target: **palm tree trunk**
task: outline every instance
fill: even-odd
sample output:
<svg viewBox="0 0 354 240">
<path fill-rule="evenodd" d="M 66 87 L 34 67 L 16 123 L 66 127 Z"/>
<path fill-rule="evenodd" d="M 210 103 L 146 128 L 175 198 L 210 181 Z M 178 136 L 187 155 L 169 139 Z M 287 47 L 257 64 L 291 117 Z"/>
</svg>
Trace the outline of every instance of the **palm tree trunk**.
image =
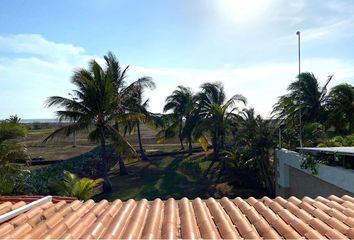
<svg viewBox="0 0 354 240">
<path fill-rule="evenodd" d="M 220 146 L 221 150 L 224 150 L 225 148 L 225 134 L 224 130 L 221 130 L 220 133 L 220 138 L 221 138 L 220 142 L 221 142 Z M 223 174 L 224 173 L 226 169 L 226 164 L 225 159 L 223 156 L 220 160 L 220 174 Z"/>
<path fill-rule="evenodd" d="M 217 134 L 214 134 L 212 141 L 213 149 L 213 153 L 214 159 L 215 161 L 219 161 L 219 143 L 220 139 L 218 139 Z"/>
<path fill-rule="evenodd" d="M 226 164 L 225 159 L 223 156 L 220 161 L 220 174 L 223 174 L 224 173 L 226 169 Z"/>
<path fill-rule="evenodd" d="M 179 134 L 179 138 L 181 147 L 181 150 L 185 150 L 184 149 L 183 141 L 182 134 Z"/>
<path fill-rule="evenodd" d="M 102 177 L 104 181 L 103 184 L 103 190 L 106 194 L 107 193 L 112 191 L 112 186 L 109 179 L 108 174 L 108 161 L 107 157 L 105 135 L 104 129 L 101 125 L 101 127 L 99 127 L 100 135 L 101 148 L 100 150 L 102 162 L 103 162 Z"/>
<path fill-rule="evenodd" d="M 148 158 L 145 154 L 144 148 L 143 147 L 141 137 L 140 124 L 138 121 L 137 125 L 138 139 L 140 152 L 141 158 L 141 160 L 146 161 L 148 160 Z"/>
<path fill-rule="evenodd" d="M 213 159 L 211 163 L 209 165 L 206 171 L 204 172 L 203 177 L 206 177 L 209 173 L 212 167 L 216 161 Z"/>
<path fill-rule="evenodd" d="M 192 155 L 193 151 L 192 144 L 192 139 L 190 133 L 188 137 L 189 149 L 189 155 Z"/>
<path fill-rule="evenodd" d="M 224 149 L 225 147 L 225 135 L 224 130 L 222 130 L 220 131 L 221 139 L 221 149 Z"/>
<path fill-rule="evenodd" d="M 128 175 L 128 172 L 125 165 L 124 161 L 122 157 L 119 153 L 117 153 L 118 157 L 116 158 L 118 158 L 119 168 L 119 175 Z M 119 133 L 119 125 L 117 121 L 115 123 L 115 128 Z"/>
<path fill-rule="evenodd" d="M 120 174 L 121 176 L 126 175 L 128 175 L 128 171 L 127 170 L 123 159 L 121 155 L 119 154 L 118 153 L 118 158 L 119 164 Z"/>
<path fill-rule="evenodd" d="M 180 122 L 181 125 L 179 127 L 179 138 L 181 146 L 181 150 L 184 150 L 183 140 L 182 133 L 183 120 L 181 118 L 181 124 Z"/>
</svg>

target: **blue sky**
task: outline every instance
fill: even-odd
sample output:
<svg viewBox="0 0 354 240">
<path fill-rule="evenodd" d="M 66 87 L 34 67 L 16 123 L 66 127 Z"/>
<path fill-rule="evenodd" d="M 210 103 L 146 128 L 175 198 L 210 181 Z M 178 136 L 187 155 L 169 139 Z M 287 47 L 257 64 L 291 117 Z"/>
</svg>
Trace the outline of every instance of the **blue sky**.
<svg viewBox="0 0 354 240">
<path fill-rule="evenodd" d="M 152 76 L 158 87 L 152 92 L 147 92 L 146 97 L 150 98 L 150 109 L 155 112 L 161 112 L 165 97 L 180 84 L 192 87 L 196 92 L 201 83 L 208 81 L 223 81 L 228 97 L 239 92 L 247 97 L 251 106 L 264 116 L 268 115 L 278 96 L 285 93 L 287 85 L 296 78 L 297 70 L 297 39 L 295 32 L 300 29 L 302 36 L 302 70 L 313 72 L 322 83 L 330 73 L 335 75 L 332 85 L 342 82 L 354 83 L 354 2 L 350 0 L 336 1 L 311 0 L 306 1 L 260 0 L 163 0 L 145 1 L 123 0 L 50 1 L 2 0 L 0 10 L 0 119 L 16 114 L 22 118 L 51 118 L 55 109 L 44 109 L 44 102 L 47 97 L 53 95 L 66 96 L 73 87 L 69 81 L 74 68 L 87 66 L 87 61 L 95 57 L 99 62 L 108 49 L 115 53 L 123 65 L 131 65 L 128 81 L 134 80 L 141 76 Z"/>
</svg>

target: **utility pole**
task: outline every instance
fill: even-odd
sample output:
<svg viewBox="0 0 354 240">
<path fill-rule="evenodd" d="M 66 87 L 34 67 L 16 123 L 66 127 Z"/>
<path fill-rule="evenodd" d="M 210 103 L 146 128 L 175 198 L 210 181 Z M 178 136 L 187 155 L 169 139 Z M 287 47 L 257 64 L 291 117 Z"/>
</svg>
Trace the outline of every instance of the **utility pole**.
<svg viewBox="0 0 354 240">
<path fill-rule="evenodd" d="M 301 76 L 300 78 L 301 70 L 301 66 L 300 49 L 300 31 L 297 31 L 296 34 L 298 37 L 298 69 L 299 93 L 298 99 L 299 105 L 299 139 L 300 147 L 302 147 L 302 114 L 301 97 Z"/>
</svg>

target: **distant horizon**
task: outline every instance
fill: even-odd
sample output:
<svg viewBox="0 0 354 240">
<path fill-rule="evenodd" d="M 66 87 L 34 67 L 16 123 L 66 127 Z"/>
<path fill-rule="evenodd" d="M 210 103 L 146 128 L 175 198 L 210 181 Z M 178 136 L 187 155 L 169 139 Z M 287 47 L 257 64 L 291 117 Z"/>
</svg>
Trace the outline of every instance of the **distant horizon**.
<svg viewBox="0 0 354 240">
<path fill-rule="evenodd" d="M 58 122 L 60 121 L 56 118 L 40 118 L 22 119 L 21 117 L 20 123 L 37 123 L 35 122 L 42 123 L 49 123 Z"/>
<path fill-rule="evenodd" d="M 57 118 L 32 118 L 26 119 L 20 118 L 20 123 L 48 123 L 59 122 L 59 119 Z M 5 119 L 0 119 L 0 121 L 3 121 L 7 119 L 8 118 L 3 118 Z"/>
</svg>

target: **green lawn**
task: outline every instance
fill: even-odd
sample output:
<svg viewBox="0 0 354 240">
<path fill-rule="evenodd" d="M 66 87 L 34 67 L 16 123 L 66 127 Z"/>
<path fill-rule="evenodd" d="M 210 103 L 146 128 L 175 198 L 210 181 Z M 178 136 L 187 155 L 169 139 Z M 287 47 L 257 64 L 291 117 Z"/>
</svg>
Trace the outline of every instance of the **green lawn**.
<svg viewBox="0 0 354 240">
<path fill-rule="evenodd" d="M 229 172 L 218 180 L 218 164 L 215 164 L 207 178 L 202 175 L 209 165 L 210 161 L 206 159 L 204 153 L 200 153 L 189 157 L 186 155 L 180 155 L 150 158 L 147 162 L 138 162 L 127 167 L 130 174 L 127 176 L 115 176 L 111 178 L 113 186 L 113 192 L 109 194 L 102 194 L 95 197 L 95 200 L 105 199 L 112 200 L 117 199 L 126 200 L 131 198 L 136 199 L 146 198 L 149 200 L 156 198 L 166 199 L 170 197 L 178 199 L 184 197 L 193 198 L 198 197 L 203 198 L 214 197 L 219 198 L 223 196 L 234 197 L 239 196 L 243 197 L 256 196 L 261 196 L 265 194 L 263 190 L 259 189 L 258 185 L 252 184 L 252 177 L 245 175 L 239 175 L 234 172 Z M 242 182 L 246 180 L 246 184 Z"/>
<path fill-rule="evenodd" d="M 118 198 L 124 200 L 132 198 L 137 199 L 145 198 L 150 199 L 158 198 L 165 199 L 172 197 L 178 199 L 184 196 L 190 198 L 200 197 L 203 198 L 214 197 L 219 198 L 223 196 L 234 197 L 238 196 L 243 197 L 256 196 L 261 196 L 266 194 L 258 185 L 255 180 L 254 171 L 235 169 L 229 166 L 226 175 L 218 179 L 218 171 L 219 165 L 215 164 L 208 177 L 203 177 L 204 172 L 210 164 L 210 160 L 206 159 L 204 153 L 195 154 L 190 157 L 186 154 L 172 155 L 161 157 L 150 157 L 150 161 L 144 162 L 138 161 L 132 164 L 136 159 L 129 161 L 125 158 L 129 174 L 128 176 L 112 176 L 113 192 L 109 194 L 102 194 L 94 198 L 97 200 L 104 198 L 111 200 Z M 44 157 L 45 160 L 68 159 L 80 155 L 93 149 L 97 145 L 87 141 L 87 135 L 84 133 L 77 133 L 77 148 L 72 148 L 72 137 L 59 139 L 43 144 L 43 139 L 51 133 L 54 129 L 40 129 L 29 131 L 28 136 L 22 140 L 27 146 L 31 157 Z M 156 144 L 156 131 L 143 127 L 143 143 L 147 153 L 160 152 L 178 152 L 180 146 L 177 138 L 169 139 L 164 144 Z M 128 141 L 134 146 L 137 146 L 137 140 L 136 136 L 127 136 Z M 35 166 L 30 168 L 44 167 L 42 166 Z"/>
</svg>

